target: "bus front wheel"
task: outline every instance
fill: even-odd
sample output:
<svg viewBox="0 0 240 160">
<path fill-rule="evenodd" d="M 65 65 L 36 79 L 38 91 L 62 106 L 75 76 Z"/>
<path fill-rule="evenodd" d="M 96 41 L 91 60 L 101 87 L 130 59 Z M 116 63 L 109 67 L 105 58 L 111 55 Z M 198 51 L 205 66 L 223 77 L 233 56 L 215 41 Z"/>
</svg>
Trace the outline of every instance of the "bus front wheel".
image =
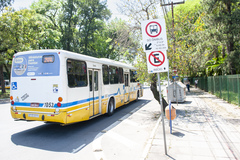
<svg viewBox="0 0 240 160">
<path fill-rule="evenodd" d="M 114 111 L 114 103 L 112 98 L 111 98 L 108 105 L 108 111 L 107 115 L 109 116 L 113 115 Z"/>
</svg>

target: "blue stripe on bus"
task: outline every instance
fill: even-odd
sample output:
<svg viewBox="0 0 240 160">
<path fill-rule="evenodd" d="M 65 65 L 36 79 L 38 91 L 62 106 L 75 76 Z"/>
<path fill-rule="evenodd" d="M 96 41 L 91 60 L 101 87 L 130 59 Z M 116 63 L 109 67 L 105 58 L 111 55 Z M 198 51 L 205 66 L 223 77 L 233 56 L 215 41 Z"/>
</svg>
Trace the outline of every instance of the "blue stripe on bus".
<svg viewBox="0 0 240 160">
<path fill-rule="evenodd" d="M 74 106 L 80 104 L 86 103 L 92 101 L 93 101 L 93 97 L 85 99 L 72 102 L 67 103 L 63 103 L 62 102 L 61 107 L 58 107 L 57 104 L 54 104 L 54 108 L 63 108 Z M 30 107 L 31 103 L 17 102 L 15 102 L 14 105 L 17 106 Z M 118 90 L 116 93 L 110 94 L 109 93 L 108 97 L 119 95 L 121 95 L 121 92 L 119 87 Z M 41 103 L 40 102 L 39 107 L 43 107 L 43 105 L 45 104 Z M 94 100 L 99 100 L 99 96 L 97 97 L 95 97 Z M 102 96 L 102 100 L 104 97 L 105 96 Z M 135 91 L 135 86 L 134 89 Z"/>
</svg>

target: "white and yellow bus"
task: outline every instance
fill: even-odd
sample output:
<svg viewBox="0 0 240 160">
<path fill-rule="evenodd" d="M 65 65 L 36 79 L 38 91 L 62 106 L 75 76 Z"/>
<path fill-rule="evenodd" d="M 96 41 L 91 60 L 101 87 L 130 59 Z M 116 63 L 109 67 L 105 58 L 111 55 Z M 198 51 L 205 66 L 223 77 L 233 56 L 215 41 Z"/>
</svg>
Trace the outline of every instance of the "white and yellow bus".
<svg viewBox="0 0 240 160">
<path fill-rule="evenodd" d="M 11 103 L 11 114 L 14 119 L 43 121 L 48 122 L 57 122 L 63 124 L 68 124 L 88 120 L 103 114 L 113 115 L 115 109 L 132 101 L 136 100 L 144 94 L 141 85 L 135 79 L 135 68 L 129 65 L 108 59 L 102 58 L 96 58 L 62 50 L 36 50 L 34 51 L 20 52 L 14 55 L 12 64 L 10 97 Z"/>
</svg>

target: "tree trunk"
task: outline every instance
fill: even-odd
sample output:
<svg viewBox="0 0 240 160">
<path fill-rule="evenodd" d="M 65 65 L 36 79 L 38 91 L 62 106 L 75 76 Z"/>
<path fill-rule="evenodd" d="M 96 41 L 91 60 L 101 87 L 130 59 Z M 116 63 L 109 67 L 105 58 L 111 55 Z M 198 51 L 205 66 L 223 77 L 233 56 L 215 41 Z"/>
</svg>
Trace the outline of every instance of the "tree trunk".
<svg viewBox="0 0 240 160">
<path fill-rule="evenodd" d="M 157 87 L 157 82 L 155 77 L 156 77 L 156 73 L 155 76 L 154 75 L 151 82 L 150 88 L 152 92 L 154 97 L 159 103 L 160 104 L 159 90 L 158 92 Z M 163 97 L 162 95 L 162 99 L 164 114 L 165 112 L 165 107 L 169 105 L 168 104 L 164 98 Z"/>
</svg>

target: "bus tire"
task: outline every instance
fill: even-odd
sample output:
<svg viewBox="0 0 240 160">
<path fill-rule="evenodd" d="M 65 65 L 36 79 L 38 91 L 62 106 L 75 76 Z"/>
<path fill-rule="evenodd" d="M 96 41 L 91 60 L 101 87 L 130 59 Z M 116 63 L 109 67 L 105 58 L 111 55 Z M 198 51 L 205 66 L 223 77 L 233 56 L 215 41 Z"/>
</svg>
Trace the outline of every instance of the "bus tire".
<svg viewBox="0 0 240 160">
<path fill-rule="evenodd" d="M 113 115 L 114 111 L 114 102 L 112 98 L 111 98 L 108 104 L 108 110 L 107 115 L 109 116 Z"/>
</svg>

